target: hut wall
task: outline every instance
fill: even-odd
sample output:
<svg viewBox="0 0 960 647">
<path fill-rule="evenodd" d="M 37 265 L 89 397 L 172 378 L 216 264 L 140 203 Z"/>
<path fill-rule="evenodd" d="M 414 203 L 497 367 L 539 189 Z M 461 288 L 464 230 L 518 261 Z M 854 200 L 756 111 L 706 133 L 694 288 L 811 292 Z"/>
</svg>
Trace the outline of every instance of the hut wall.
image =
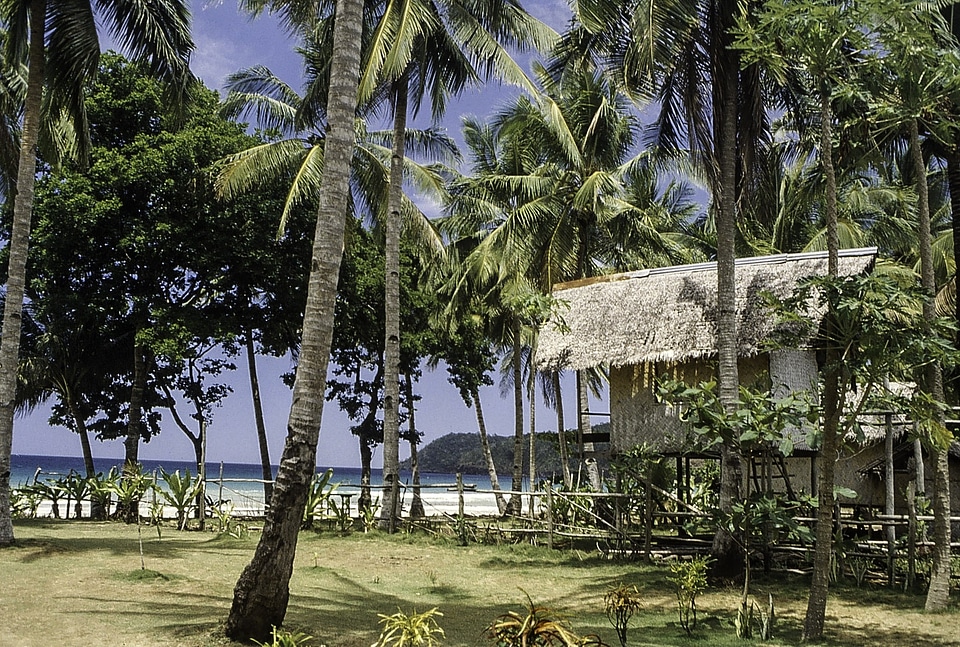
<svg viewBox="0 0 960 647">
<path fill-rule="evenodd" d="M 626 451 L 642 443 L 666 453 L 675 453 L 691 446 L 695 434 L 679 420 L 675 408 L 657 401 L 655 393 L 657 379 L 666 377 L 692 384 L 715 379 L 716 375 L 714 363 L 707 361 L 681 363 L 652 363 L 610 368 L 611 449 L 614 453 Z M 767 354 L 739 360 L 740 384 L 754 385 L 758 382 L 765 386 L 769 384 L 769 372 Z"/>
<path fill-rule="evenodd" d="M 649 445 L 667 453 L 679 451 L 683 446 L 687 431 L 677 416 L 674 408 L 657 401 L 654 390 L 656 379 L 662 374 L 653 363 L 636 366 L 614 367 L 610 373 L 611 449 L 615 453 L 628 451 L 638 445 Z"/>
</svg>

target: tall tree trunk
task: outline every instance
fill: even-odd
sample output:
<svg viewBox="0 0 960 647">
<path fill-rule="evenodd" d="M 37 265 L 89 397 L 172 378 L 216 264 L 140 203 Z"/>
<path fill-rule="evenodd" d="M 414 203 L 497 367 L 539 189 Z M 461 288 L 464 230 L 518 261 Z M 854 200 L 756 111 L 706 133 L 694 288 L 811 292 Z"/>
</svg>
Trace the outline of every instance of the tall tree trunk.
<svg viewBox="0 0 960 647">
<path fill-rule="evenodd" d="M 947 156 L 948 178 L 952 218 L 951 218 L 954 260 L 956 267 L 960 250 L 960 140 L 948 152 Z M 956 347 L 960 349 L 960 281 L 955 274 L 954 280 L 958 296 L 955 300 L 955 308 L 954 313 L 957 330 L 954 341 Z M 952 388 L 956 399 L 960 401 L 960 371 L 954 369 Z"/>
<path fill-rule="evenodd" d="M 358 502 L 358 511 L 362 514 L 366 511 L 371 509 L 373 503 L 371 491 L 372 452 L 370 444 L 367 438 L 358 435 L 361 467 L 360 492 Z"/>
<path fill-rule="evenodd" d="M 367 412 L 365 418 L 355 430 L 360 442 L 361 468 L 361 488 L 358 510 L 362 511 L 369 510 L 373 504 L 371 491 L 372 449 L 379 440 L 376 433 L 377 413 L 380 408 L 379 387 L 384 375 L 384 365 L 382 361 L 377 363 L 377 371 L 371 383 L 371 388 L 367 405 Z M 357 380 L 360 375 L 360 368 L 357 367 Z M 383 506 L 387 505 L 386 500 L 381 500 Z"/>
<path fill-rule="evenodd" d="M 508 506 L 500 490 L 498 475 L 490 447 L 488 437 L 479 391 L 478 387 L 472 387 L 471 396 L 475 407 L 482 453 L 488 470 L 488 474 L 491 484 L 491 489 L 495 491 L 495 497 L 499 514 L 504 515 Z"/>
<path fill-rule="evenodd" d="M 88 430 L 86 425 L 86 421 L 73 400 L 72 396 L 68 396 L 68 405 L 76 427 L 76 430 L 80 438 L 83 459 L 86 479 L 93 479 L 96 475 L 96 471 Z M 107 510 L 96 497 L 91 497 L 90 519 L 95 520 L 105 520 L 107 517 Z"/>
<path fill-rule="evenodd" d="M 394 101 L 393 147 L 391 156 L 389 200 L 385 238 L 385 339 L 384 352 L 385 374 L 384 378 L 383 473 L 384 503 L 381 513 L 380 527 L 393 532 L 396 528 L 399 504 L 399 419 L 400 311 L 400 239 L 402 224 L 403 173 L 408 87 L 407 75 L 403 74 L 393 85 Z"/>
<path fill-rule="evenodd" d="M 529 463 L 529 489 L 532 494 L 536 490 L 537 478 L 536 449 L 536 379 L 537 373 L 531 362 L 530 371 L 530 377 L 528 384 L 529 428 L 529 441 L 528 445 Z M 531 494 L 529 502 L 529 516 L 534 519 L 536 512 L 536 497 Z M 535 353 L 531 353 L 531 360 Z"/>
<path fill-rule="evenodd" d="M 598 466 L 596 460 L 592 455 L 595 448 L 593 443 L 584 441 L 584 435 L 592 433 L 592 426 L 589 414 L 589 400 L 587 380 L 585 374 L 581 371 L 577 371 L 578 416 L 578 435 L 580 439 L 581 463 L 585 465 L 590 486 L 593 491 L 598 492 L 602 489 L 602 484 Z"/>
<path fill-rule="evenodd" d="M 514 420 L 515 424 L 513 450 L 512 481 L 511 488 L 513 492 L 510 497 L 508 505 L 508 513 L 517 516 L 522 515 L 522 496 L 518 493 L 522 491 L 523 465 L 523 446 L 524 424 L 523 399 L 522 364 L 520 337 L 520 323 L 516 321 L 513 325 L 514 344 L 513 342 L 512 364 L 514 404 Z"/>
<path fill-rule="evenodd" d="M 408 441 L 410 446 L 411 468 L 412 474 L 411 478 L 413 489 L 410 511 L 410 517 L 414 519 L 425 517 L 425 512 L 421 495 L 420 473 L 418 459 L 418 448 L 420 437 L 416 427 L 413 385 L 413 381 L 410 371 L 405 371 L 405 380 L 406 400 L 408 404 Z"/>
<path fill-rule="evenodd" d="M 261 467 L 261 476 L 263 482 L 265 508 L 269 507 L 272 490 L 273 473 L 269 455 L 269 448 L 263 411 L 256 359 L 252 328 L 248 328 L 246 332 L 246 351 L 248 368 L 259 448 Z"/>
<path fill-rule="evenodd" d="M 20 146 L 16 193 L 13 210 L 13 221 L 9 246 L 8 270 L 0 347 L 0 546 L 11 545 L 15 539 L 11 512 L 10 472 L 19 359 L 23 301 L 26 278 L 26 268 L 35 186 L 37 147 L 45 73 L 45 24 L 46 0 L 37 0 L 30 4 L 30 34 L 29 63 L 23 125 Z"/>
<path fill-rule="evenodd" d="M 284 448 L 269 511 L 253 558 L 238 580 L 224 630 L 231 639 L 267 641 L 273 627 L 282 625 L 289 600 L 289 583 L 308 490 L 316 468 L 316 452 L 322 416 L 328 361 L 332 340 L 336 291 L 343 250 L 350 167 L 355 142 L 354 123 L 357 99 L 363 5 L 361 0 L 338 0 L 334 30 L 328 105 L 328 129 L 324 154 L 324 179 L 319 192 L 319 210 L 315 232 L 303 327 L 303 336 Z"/>
<path fill-rule="evenodd" d="M 90 433 L 87 427 L 87 422 L 84 418 L 72 395 L 67 395 L 67 406 L 70 410 L 70 415 L 73 419 L 73 423 L 80 438 L 80 451 L 83 456 L 83 466 L 84 476 L 92 480 L 97 474 L 97 468 L 93 461 L 93 449 L 90 445 Z M 107 518 L 107 510 L 98 502 L 96 497 L 90 497 L 90 518 L 96 521 L 102 521 Z M 81 502 L 77 500 L 77 519 L 80 519 Z"/>
<path fill-rule="evenodd" d="M 951 548 L 949 459 L 948 455 L 950 442 L 931 439 L 930 445 L 933 461 L 933 490 L 931 499 L 934 516 L 933 529 L 934 547 L 929 586 L 924 609 L 929 612 L 945 611 L 949 603 L 951 571 Z M 918 237 L 920 254 L 922 287 L 925 294 L 923 313 L 929 331 L 936 318 L 935 303 L 936 291 L 926 167 L 921 148 L 918 124 L 915 118 L 909 121 L 910 152 L 918 202 Z M 938 362 L 930 362 L 925 367 L 924 388 L 934 401 L 940 403 L 945 402 L 941 369 Z M 935 417 L 936 426 L 943 428 L 944 416 L 942 409 L 936 408 L 930 413 Z"/>
<path fill-rule="evenodd" d="M 715 187 L 717 248 L 717 338 L 719 399 L 729 411 L 736 408 L 739 394 L 738 343 L 736 296 L 737 171 L 737 134 L 739 75 L 739 59 L 735 53 L 725 49 L 730 36 L 725 32 L 716 36 L 720 41 L 716 51 L 714 102 L 715 142 L 719 179 Z M 724 443 L 721 447 L 721 469 L 719 503 L 720 510 L 726 514 L 732 513 L 734 503 L 742 499 L 742 457 L 739 447 L 733 443 Z M 734 535 L 723 528 L 715 534 L 711 552 L 715 560 L 714 571 L 718 576 L 729 577 L 741 572 L 743 566 L 742 551 Z"/>
<path fill-rule="evenodd" d="M 568 490 L 572 489 L 573 483 L 572 475 L 570 469 L 569 451 L 567 441 L 565 426 L 564 411 L 562 394 L 561 375 L 557 370 L 553 375 L 554 390 L 556 399 L 556 406 L 558 438 L 559 451 L 562 469 L 564 488 Z"/>
<path fill-rule="evenodd" d="M 134 341 L 133 374 L 130 402 L 128 412 L 127 434 L 124 443 L 124 465 L 122 479 L 127 471 L 134 472 L 139 464 L 139 446 L 143 431 L 143 404 L 148 376 L 148 372 L 145 347 Z M 120 505 L 117 510 L 117 516 L 126 520 L 128 524 L 138 520 L 139 508 L 139 500 L 135 500 L 127 507 Z M 135 338 L 139 332 L 139 328 L 135 333 Z"/>
<path fill-rule="evenodd" d="M 832 345 L 827 348 L 824 384 L 823 420 L 823 438 L 818 458 L 819 466 L 818 502 L 814 567 L 803 630 L 804 641 L 816 641 L 822 639 L 829 584 L 830 560 L 833 548 L 833 518 L 835 502 L 834 487 L 840 418 L 842 414 L 841 350 Z M 821 89 L 821 125 L 820 162 L 825 181 L 825 214 L 827 229 L 828 257 L 828 275 L 834 278 L 838 276 L 838 237 L 836 179 L 832 155 L 832 121 L 831 92 L 824 85 Z M 832 313 L 828 311 L 828 321 L 832 320 Z"/>
</svg>

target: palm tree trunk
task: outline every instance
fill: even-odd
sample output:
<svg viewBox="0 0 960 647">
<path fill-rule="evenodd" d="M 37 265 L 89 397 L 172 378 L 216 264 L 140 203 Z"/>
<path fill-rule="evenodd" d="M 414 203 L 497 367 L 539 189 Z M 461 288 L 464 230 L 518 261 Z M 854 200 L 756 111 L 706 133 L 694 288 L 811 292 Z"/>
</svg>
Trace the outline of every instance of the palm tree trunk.
<svg viewBox="0 0 960 647">
<path fill-rule="evenodd" d="M 488 474 L 491 484 L 491 489 L 495 491 L 495 497 L 499 513 L 502 515 L 505 514 L 507 507 L 506 501 L 501 493 L 498 479 L 498 475 L 490 447 L 478 388 L 474 386 L 471 391 L 471 397 L 475 407 L 478 425 L 478 431 L 481 443 L 481 449 L 488 470 Z"/>
<path fill-rule="evenodd" d="M 261 476 L 263 482 L 265 508 L 269 507 L 272 490 L 273 473 L 269 455 L 269 450 L 261 397 L 252 329 L 248 329 L 246 336 L 246 349 L 248 369 L 254 410 L 261 464 Z"/>
<path fill-rule="evenodd" d="M 739 60 L 734 52 L 722 48 L 716 55 L 717 78 L 714 95 L 716 146 L 719 180 L 714 190 L 716 205 L 717 257 L 717 338 L 719 398 L 728 411 L 736 408 L 739 394 L 738 344 L 736 297 L 737 169 L 737 133 L 739 74 Z M 720 510 L 727 514 L 732 513 L 734 503 L 741 500 L 742 480 L 742 454 L 736 443 L 724 443 L 721 447 L 721 470 L 719 504 Z M 717 575 L 728 577 L 740 572 L 743 564 L 742 553 L 735 536 L 725 529 L 719 529 L 715 535 L 711 551 L 715 561 L 714 570 Z M 725 44 L 729 37 L 725 32 L 717 37 Z"/>
<path fill-rule="evenodd" d="M 134 342 L 133 373 L 130 404 L 128 410 L 128 418 L 127 433 L 124 444 L 125 455 L 124 460 L 124 475 L 128 470 L 133 473 L 139 462 L 139 446 L 143 428 L 143 404 L 148 374 L 146 356 L 146 349 L 141 345 Z M 118 505 L 117 516 L 124 519 L 130 524 L 139 520 L 138 511 L 139 501 L 132 501 L 129 506 Z"/>
<path fill-rule="evenodd" d="M 950 517 L 951 507 L 948 451 L 950 443 L 934 441 L 930 443 L 933 460 L 933 491 L 931 497 L 934 516 L 933 529 L 934 545 L 929 586 L 925 606 L 926 612 L 940 612 L 946 610 L 949 602 L 951 571 L 951 534 Z M 918 237 L 921 266 L 921 281 L 925 296 L 923 308 L 924 318 L 929 330 L 936 317 L 935 305 L 936 289 L 933 258 L 929 200 L 926 167 L 921 149 L 917 120 L 913 118 L 909 122 L 910 151 L 918 203 Z M 925 366 L 924 388 L 935 402 L 944 402 L 942 373 L 938 362 L 930 362 Z M 942 409 L 936 408 L 931 413 L 940 427 L 945 423 Z"/>
<path fill-rule="evenodd" d="M 572 488 L 573 481 L 569 463 L 569 452 L 566 435 L 564 413 L 561 385 L 561 376 L 559 370 L 553 374 L 554 389 L 556 401 L 557 424 L 559 452 L 562 468 L 564 487 L 567 491 Z"/>
<path fill-rule="evenodd" d="M 598 466 L 596 460 L 592 455 L 594 451 L 594 444 L 583 440 L 585 435 L 593 432 L 589 414 L 589 401 L 587 379 L 583 372 L 577 371 L 578 413 L 578 434 L 580 439 L 581 461 L 586 467 L 590 488 L 597 493 L 602 489 L 602 485 Z"/>
<path fill-rule="evenodd" d="M 421 518 L 425 516 L 425 512 L 421 495 L 420 471 L 418 461 L 418 447 L 420 436 L 416 428 L 414 398 L 412 377 L 410 371 L 405 371 L 405 380 L 406 400 L 408 404 L 408 440 L 410 447 L 411 468 L 412 474 L 411 478 L 413 489 L 410 511 L 410 518 Z"/>
<path fill-rule="evenodd" d="M 358 502 L 358 511 L 362 514 L 366 511 L 371 509 L 373 503 L 371 491 L 372 451 L 369 441 L 364 436 L 358 436 L 361 465 L 360 492 Z"/>
<path fill-rule="evenodd" d="M 72 397 L 68 397 L 68 406 L 71 412 L 77 432 L 80 438 L 83 459 L 86 478 L 90 479 L 96 476 L 96 472 L 95 465 L 88 431 L 84 417 L 81 414 Z M 95 520 L 105 520 L 107 517 L 107 512 L 105 508 L 96 497 L 91 497 L 90 519 Z"/>
<path fill-rule="evenodd" d="M 803 640 L 814 641 L 822 639 L 829 583 L 830 560 L 833 548 L 834 478 L 840 417 L 842 413 L 841 400 L 841 350 L 831 345 L 827 350 L 823 410 L 823 438 L 818 458 L 819 466 L 818 502 L 814 567 L 803 630 Z M 829 88 L 821 87 L 821 124 L 820 163 L 825 179 L 825 198 L 828 252 L 828 274 L 833 278 L 838 276 L 838 252 L 836 178 L 832 155 L 832 111 Z"/>
<path fill-rule="evenodd" d="M 226 635 L 236 640 L 268 640 L 272 627 L 282 625 L 289 598 L 289 583 L 308 490 L 316 468 L 316 453 L 322 416 L 328 362 L 332 340 L 336 291 L 343 250 L 350 166 L 355 141 L 354 122 L 357 100 L 363 4 L 361 0 L 339 0 L 334 30 L 328 108 L 328 129 L 324 154 L 324 179 L 319 194 L 319 210 L 315 232 L 303 327 L 303 336 L 284 448 L 271 502 L 259 543 L 252 560 L 238 579 L 225 629 Z"/>
<path fill-rule="evenodd" d="M 960 136 L 956 145 L 949 150 L 947 157 L 949 190 L 951 205 L 951 212 L 955 216 L 951 218 L 955 267 L 960 253 Z M 956 347 L 960 348 L 960 296 L 955 301 L 955 322 L 957 330 L 954 342 Z M 954 392 L 960 400 L 960 374 L 954 368 L 953 385 Z M 954 276 L 955 285 L 960 295 L 960 280 Z"/>
<path fill-rule="evenodd" d="M 26 274 L 26 268 L 34 195 L 37 147 L 45 73 L 45 26 L 46 0 L 38 0 L 30 4 L 30 24 L 31 32 L 28 75 L 17 179 L 17 190 L 13 211 L 13 221 L 9 249 L 6 291 L 0 347 L 0 443 L 0 546 L 10 545 L 15 540 L 11 514 L 10 479 L 12 445 L 18 371 L 22 313 Z"/>
<path fill-rule="evenodd" d="M 512 360 L 515 429 L 513 453 L 512 480 L 511 488 L 513 492 L 510 497 L 508 507 L 509 514 L 520 516 L 522 512 L 522 498 L 519 493 L 522 489 L 523 465 L 523 445 L 524 423 L 523 400 L 522 365 L 520 341 L 520 322 L 515 322 L 513 326 L 514 342 Z"/>
<path fill-rule="evenodd" d="M 380 527 L 393 532 L 396 528 L 398 513 L 399 485 L 399 418 L 398 414 L 399 398 L 400 329 L 399 321 L 400 301 L 399 275 L 400 271 L 399 248 L 401 225 L 402 190 L 408 87 L 406 74 L 394 83 L 394 115 L 393 146 L 391 159 L 389 200 L 385 239 L 385 341 L 384 352 L 385 374 L 384 379 L 383 470 L 384 503 L 381 513 Z"/>
<path fill-rule="evenodd" d="M 530 422 L 529 429 L 528 456 L 529 454 L 529 489 L 532 494 L 536 490 L 537 478 L 536 449 L 536 379 L 537 373 L 531 362 L 530 371 L 530 377 L 528 381 L 528 395 L 529 417 Z M 529 515 L 532 519 L 536 512 L 536 508 L 535 504 L 536 498 L 531 494 L 529 502 Z M 534 353 L 531 353 L 531 359 Z"/>
</svg>

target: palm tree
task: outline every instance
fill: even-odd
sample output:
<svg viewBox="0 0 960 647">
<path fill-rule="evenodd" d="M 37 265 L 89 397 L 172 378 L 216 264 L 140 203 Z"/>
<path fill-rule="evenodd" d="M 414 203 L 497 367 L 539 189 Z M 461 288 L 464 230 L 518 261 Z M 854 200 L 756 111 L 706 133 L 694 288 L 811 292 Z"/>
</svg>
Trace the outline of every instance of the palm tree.
<svg viewBox="0 0 960 647">
<path fill-rule="evenodd" d="M 383 479 L 385 492 L 381 523 L 392 530 L 397 516 L 399 456 L 399 367 L 400 363 L 399 300 L 399 219 L 402 196 L 402 166 L 405 154 L 403 137 L 398 136 L 406 130 L 408 104 L 412 101 L 415 114 L 428 94 L 434 119 L 443 114 L 447 97 L 461 92 L 466 86 L 478 84 L 482 75 L 493 76 L 530 88 L 526 77 L 504 47 L 510 45 L 523 50 L 532 47 L 544 48 L 556 35 L 512 0 L 505 2 L 485 0 L 467 5 L 445 1 L 393 0 L 372 8 L 376 27 L 369 43 L 361 78 L 361 102 L 383 93 L 390 102 L 395 132 L 390 181 L 391 187 L 386 226 L 385 261 L 385 370 Z"/>
<path fill-rule="evenodd" d="M 243 192 L 252 186 L 270 182 L 284 182 L 293 177 L 280 221 L 281 232 L 294 209 L 312 199 L 322 181 L 323 127 L 323 105 L 317 101 L 320 90 L 328 81 L 324 61 L 329 55 L 329 44 L 312 36 L 300 51 L 307 64 L 307 85 L 303 96 L 262 66 L 245 69 L 231 75 L 226 85 L 229 91 L 221 112 L 230 117 L 254 117 L 259 127 L 267 131 L 280 133 L 284 138 L 266 142 L 227 158 L 219 177 L 219 189 L 227 196 Z M 365 211 L 371 215 L 374 228 L 383 231 L 390 187 L 391 140 L 395 132 L 368 132 L 362 119 L 355 123 L 357 140 L 351 167 L 352 197 L 358 202 L 352 205 L 353 212 Z M 457 159 L 456 143 L 437 130 L 423 130 L 401 131 L 401 135 L 418 155 L 447 160 Z M 402 206 L 405 227 L 428 255 L 443 250 L 439 236 L 427 218 L 412 201 L 404 197 Z M 404 173 L 425 194 L 436 193 L 440 184 L 438 169 L 404 158 Z M 369 444 L 377 434 L 358 433 L 365 474 L 371 457 Z M 371 399 L 370 422 L 372 422 L 382 398 Z M 261 447 L 265 448 L 265 439 L 261 433 Z M 372 429 L 371 424 L 357 428 Z"/>
<path fill-rule="evenodd" d="M 12 0 L 2 5 L 2 17 L 7 27 L 7 69 L 18 69 L 26 61 L 26 86 L 12 227 L 9 249 L 9 266 L 0 355 L 0 467 L 0 546 L 13 542 L 13 530 L 10 517 L 9 472 L 22 312 L 29 236 L 33 203 L 38 138 L 44 114 L 68 113 L 73 117 L 78 147 L 85 150 L 87 130 L 83 105 L 84 84 L 95 74 L 100 54 L 96 14 L 108 25 L 116 41 L 123 44 L 133 59 L 148 58 L 153 72 L 170 82 L 170 99 L 184 100 L 191 81 L 188 64 L 192 44 L 188 28 L 188 13 L 183 0 L 163 0 L 147 3 L 136 0 L 110 0 L 94 5 L 90 2 L 50 3 L 45 0 L 26 2 Z"/>
<path fill-rule="evenodd" d="M 661 0 L 621 0 L 617 2 L 586 1 L 578 3 L 577 21 L 552 68 L 558 70 L 582 65 L 603 67 L 638 100 L 656 99 L 660 111 L 651 131 L 661 149 L 687 156 L 707 182 L 711 195 L 716 237 L 718 325 L 718 377 L 721 400 L 729 407 L 735 406 L 739 386 L 735 294 L 735 267 L 738 208 L 751 203 L 758 147 L 766 138 L 768 123 L 756 66 L 741 67 L 740 53 L 732 48 L 735 19 L 746 9 L 734 0 L 714 0 L 710 2 L 665 2 Z M 732 446 L 721 446 L 721 508 L 728 514 L 739 497 L 743 460 Z M 716 568 L 735 573 L 741 560 L 734 537 L 723 531 L 716 533 L 713 550 Z"/>
<path fill-rule="evenodd" d="M 960 71 L 960 58 L 955 48 L 943 46 L 954 43 L 948 27 L 937 9 L 911 1 L 889 5 L 877 2 L 874 10 L 879 21 L 879 42 L 887 55 L 881 59 L 885 70 L 877 96 L 881 97 L 879 116 L 896 128 L 906 130 L 912 177 L 917 196 L 917 232 L 922 286 L 924 293 L 923 315 L 927 333 L 932 333 L 937 315 L 935 309 L 936 287 L 927 166 L 921 147 L 921 126 L 929 140 L 942 143 L 950 137 L 955 124 L 943 120 L 945 104 L 954 103 L 960 95 L 955 79 Z M 941 431 L 929 433 L 925 440 L 932 454 L 934 488 L 932 494 L 934 548 L 925 611 L 940 612 L 948 608 L 951 574 L 951 548 L 949 450 L 953 439 L 949 432 L 945 433 L 943 408 L 931 407 L 928 428 Z M 940 362 L 933 359 L 924 368 L 921 390 L 935 403 L 944 403 L 943 377 Z"/>
<path fill-rule="evenodd" d="M 512 314 L 513 324 L 503 324 L 500 337 L 516 359 L 520 357 L 521 328 L 530 328 L 531 296 L 549 293 L 554 283 L 588 277 L 612 270 L 684 259 L 683 246 L 660 230 L 691 214 L 681 189 L 672 184 L 658 197 L 647 156 L 631 156 L 636 127 L 623 96 L 600 75 L 587 69 L 575 70 L 557 80 L 538 67 L 538 77 L 546 89 L 532 100 L 521 96 L 486 126 L 467 119 L 464 133 L 473 154 L 475 175 L 455 182 L 450 217 L 443 225 L 455 235 L 478 241 L 463 263 L 474 288 L 493 292 L 489 286 L 501 286 L 499 310 Z M 512 366 L 514 387 L 522 388 L 516 364 Z M 522 403 L 518 397 L 516 419 L 522 421 Z M 580 394 L 585 394 L 588 380 L 579 380 Z M 585 425 L 583 396 L 579 426 Z M 675 207 L 680 213 L 665 217 Z M 590 479 L 597 486 L 598 473 Z"/>
<path fill-rule="evenodd" d="M 316 452 L 322 415 L 328 362 L 331 344 L 336 290 L 343 245 L 351 163 L 355 141 L 354 117 L 356 113 L 363 5 L 360 0 L 339 0 L 335 21 L 327 109 L 328 124 L 323 155 L 323 181 L 318 190 L 319 205 L 303 326 L 303 334 L 288 425 L 288 433 L 266 522 L 254 556 L 238 580 L 226 626 L 226 634 L 234 639 L 267 641 L 273 627 L 282 625 L 289 597 L 289 584 L 308 488 L 316 469 Z M 291 11 L 305 5 L 292 5 Z"/>
</svg>

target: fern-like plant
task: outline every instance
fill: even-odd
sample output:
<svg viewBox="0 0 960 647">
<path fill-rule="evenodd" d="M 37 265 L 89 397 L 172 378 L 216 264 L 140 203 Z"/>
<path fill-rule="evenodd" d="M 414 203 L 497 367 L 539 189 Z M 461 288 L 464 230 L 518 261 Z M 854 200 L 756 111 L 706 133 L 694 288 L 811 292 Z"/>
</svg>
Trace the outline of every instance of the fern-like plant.
<svg viewBox="0 0 960 647">
<path fill-rule="evenodd" d="M 436 607 L 421 613 L 406 614 L 401 611 L 391 615 L 378 614 L 383 627 L 377 642 L 370 647 L 436 647 L 440 645 L 440 640 L 446 636 L 436 620 L 443 615 Z"/>
<path fill-rule="evenodd" d="M 508 612 L 498 617 L 486 630 L 486 636 L 499 647 L 581 647 L 586 646 L 607 647 L 597 635 L 579 636 L 557 612 L 547 607 L 536 605 L 527 594 L 527 606 L 524 613 Z"/>
<path fill-rule="evenodd" d="M 616 631 L 622 647 L 627 647 L 627 631 L 630 619 L 641 607 L 641 600 L 636 586 L 630 587 L 622 584 L 608 591 L 604 598 L 604 603 L 606 615 Z"/>
<path fill-rule="evenodd" d="M 185 469 L 185 475 L 181 476 L 179 469 L 170 474 L 161 468 L 160 475 L 166 485 L 165 489 L 158 490 L 163 499 L 175 509 L 177 516 L 177 523 L 179 531 L 186 529 L 189 511 L 193 507 L 195 499 L 202 485 L 198 478 L 194 478 L 189 469 Z"/>
<path fill-rule="evenodd" d="M 304 530 L 311 529 L 315 518 L 325 515 L 330 507 L 330 498 L 334 491 L 339 487 L 339 483 L 330 483 L 333 473 L 333 469 L 327 469 L 323 475 L 315 475 L 310 485 L 304 511 L 302 526 Z"/>
<path fill-rule="evenodd" d="M 295 633 L 280 629 L 273 625 L 271 635 L 271 640 L 268 642 L 261 642 L 256 640 L 252 641 L 261 647 L 302 647 L 314 637 L 299 632 Z"/>
</svg>

